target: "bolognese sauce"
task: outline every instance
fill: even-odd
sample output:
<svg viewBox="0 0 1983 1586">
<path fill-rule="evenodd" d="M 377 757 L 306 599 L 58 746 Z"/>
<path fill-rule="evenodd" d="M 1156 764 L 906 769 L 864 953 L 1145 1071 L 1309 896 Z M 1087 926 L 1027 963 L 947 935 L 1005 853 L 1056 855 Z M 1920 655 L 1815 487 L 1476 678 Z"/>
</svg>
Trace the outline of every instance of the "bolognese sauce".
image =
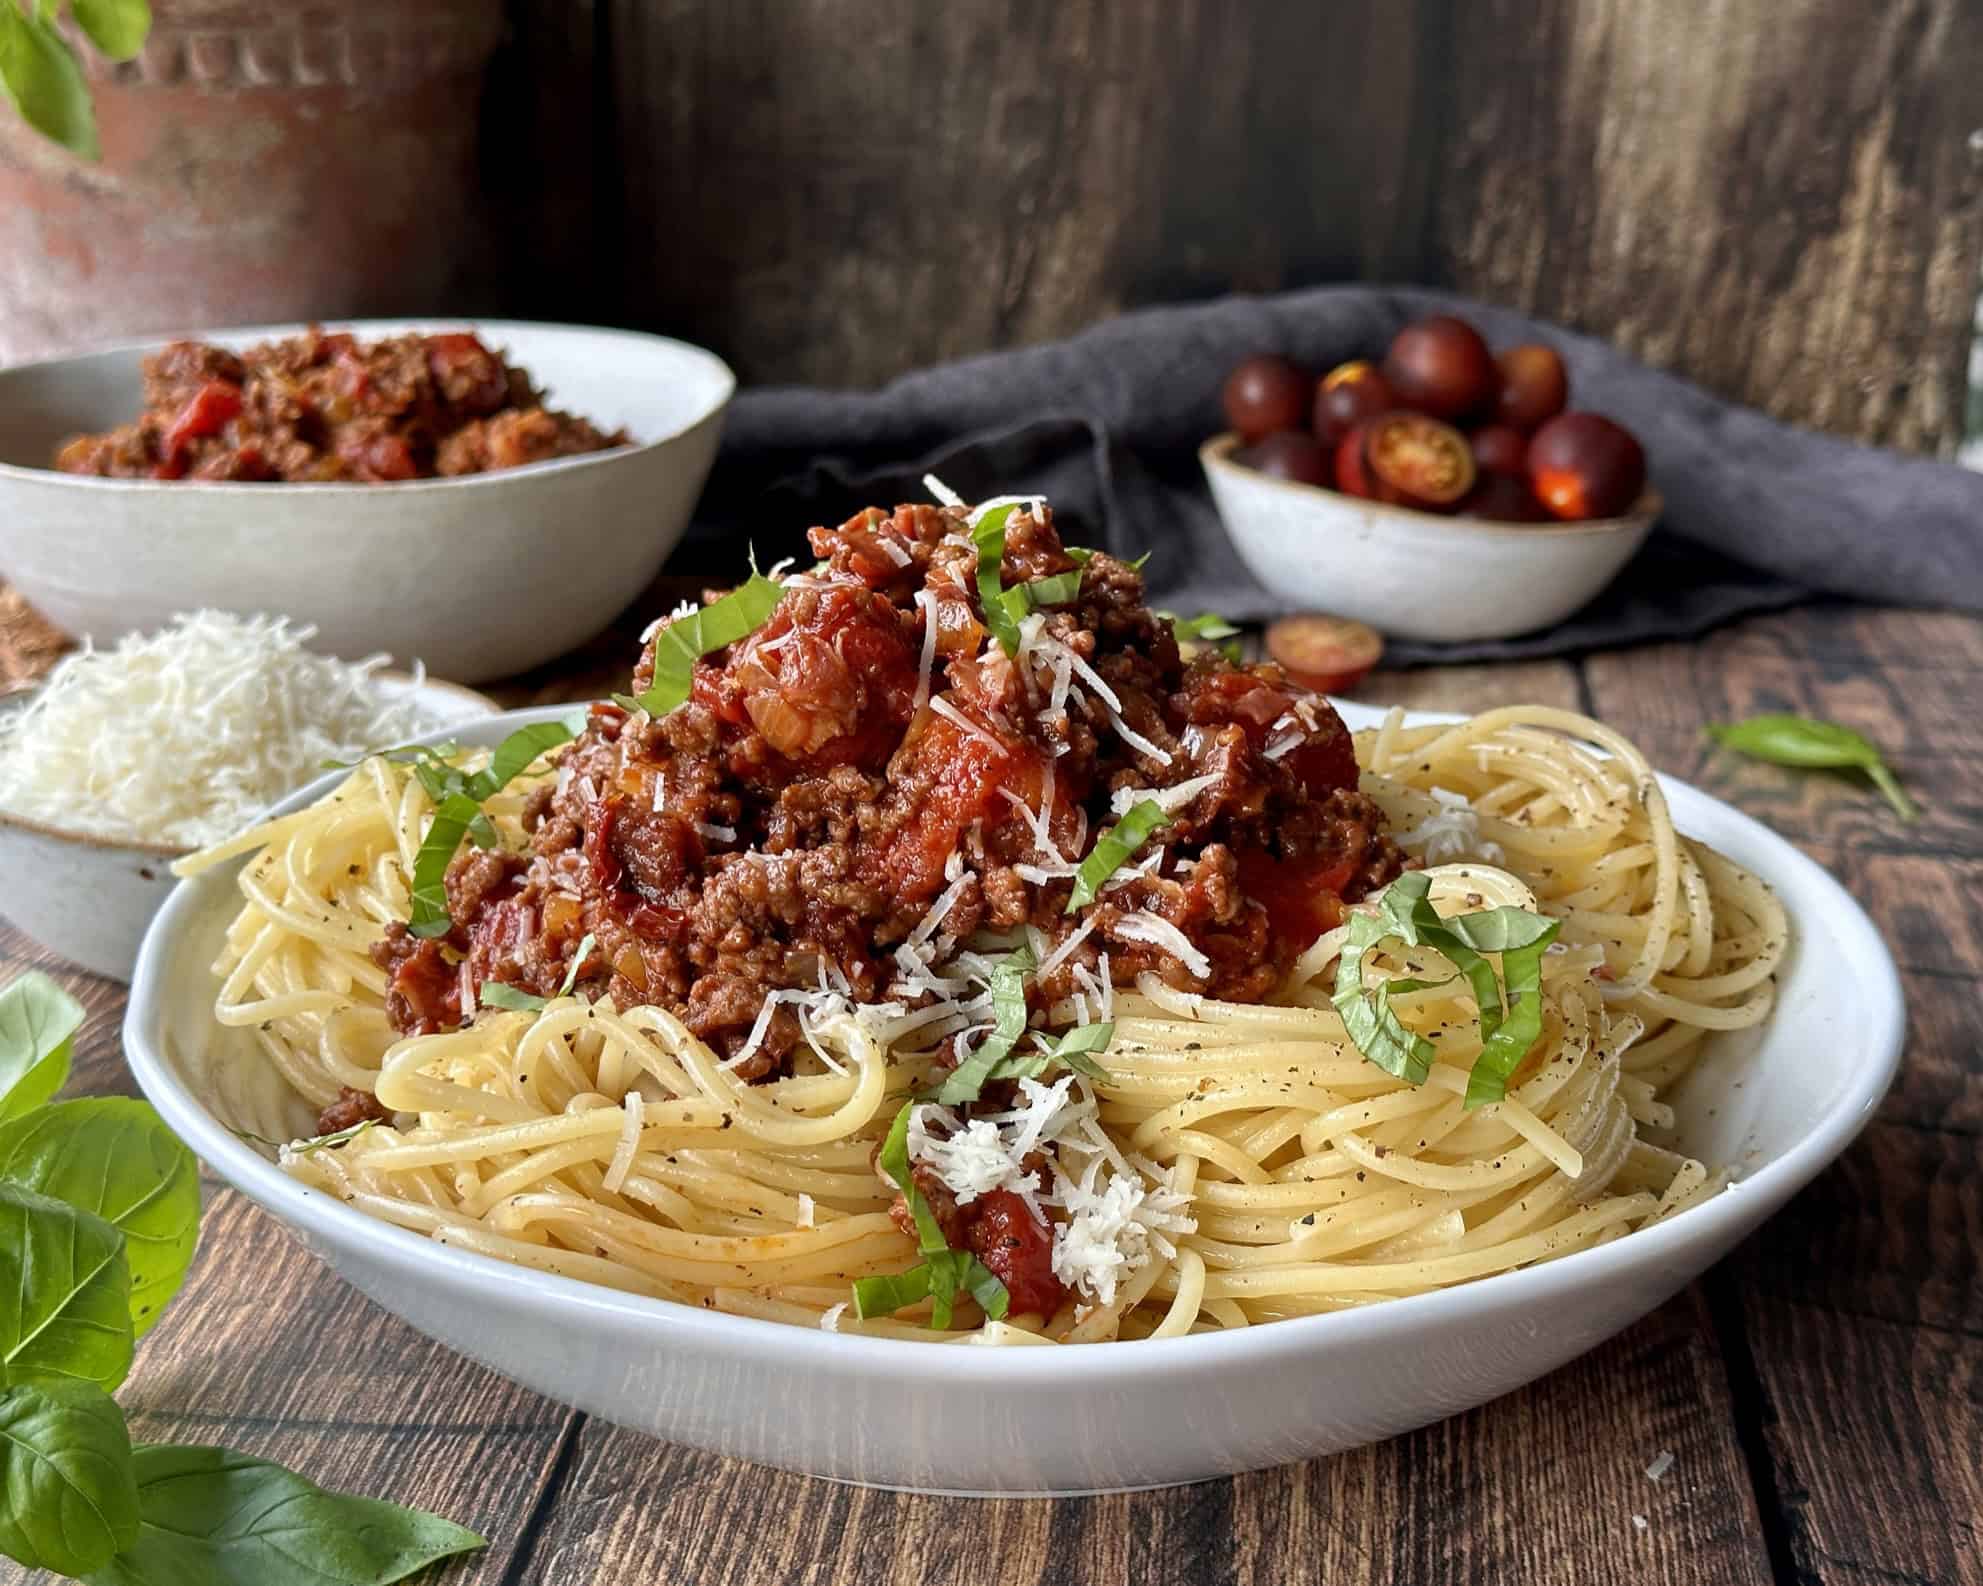
<svg viewBox="0 0 1983 1586">
<path fill-rule="evenodd" d="M 858 1002 L 930 999 L 929 966 L 984 932 L 1030 937 L 1043 967 L 1028 994 L 1042 1008 L 1111 973 L 1118 983 L 1150 971 L 1178 990 L 1263 1000 L 1343 907 L 1390 882 L 1406 865 L 1374 802 L 1360 793 L 1352 739 L 1331 706 L 1271 664 L 1242 666 L 1216 653 L 1185 660 L 1169 622 L 1147 606 L 1139 571 L 1104 552 L 1069 553 L 1043 503 L 1007 519 L 1001 571 L 1009 582 L 1056 580 L 1069 597 L 1031 611 L 1011 654 L 987 632 L 976 547 L 963 509 L 919 505 L 867 512 L 810 534 L 818 566 L 785 579 L 781 599 L 755 632 L 694 662 L 687 700 L 662 716 L 601 702 L 526 808 L 527 852 L 463 849 L 447 872 L 450 934 L 425 940 L 396 925 L 373 951 L 392 978 L 387 1012 L 402 1033 L 435 1033 L 460 1021 L 464 988 L 495 981 L 544 997 L 574 982 L 583 993 L 669 1008 L 748 1080 L 780 1075 L 804 1034 L 781 993 L 834 984 Z M 995 1273 L 1041 1299 L 1040 1229 L 991 1195 L 940 1214 Z M 1169 818 L 1084 908 L 1069 912 L 1080 860 L 1129 805 L 1154 798 Z M 651 645 L 633 672 L 636 693 L 655 678 Z"/>
<path fill-rule="evenodd" d="M 301 335 L 258 345 L 240 353 L 192 341 L 174 342 L 143 360 L 144 412 L 132 424 L 66 442 L 55 459 L 58 471 L 106 477 L 229 481 L 378 483 L 492 471 L 629 444 L 625 431 L 604 432 L 588 420 L 547 408 L 526 372 L 507 363 L 472 333 L 409 334 L 362 345 L 351 334 L 313 328 Z"/>
</svg>

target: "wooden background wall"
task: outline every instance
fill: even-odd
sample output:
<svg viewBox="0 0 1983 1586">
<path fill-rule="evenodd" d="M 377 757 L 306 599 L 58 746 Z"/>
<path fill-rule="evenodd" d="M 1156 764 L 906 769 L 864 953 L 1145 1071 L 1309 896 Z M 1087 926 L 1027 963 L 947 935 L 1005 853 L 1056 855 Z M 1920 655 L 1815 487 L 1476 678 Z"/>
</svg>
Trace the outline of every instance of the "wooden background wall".
<svg viewBox="0 0 1983 1586">
<path fill-rule="evenodd" d="M 683 333 L 718 348 L 747 379 L 867 385 L 925 361 L 1062 334 L 1137 304 L 1356 278 L 1438 283 L 1564 321 L 1784 417 L 1915 450 L 1950 450 L 1961 428 L 1969 330 L 1983 273 L 1983 3 L 1973 0 L 757 0 L 511 0 L 512 30 L 490 96 L 485 167 L 503 245 L 490 302 L 512 313 L 586 317 Z"/>
</svg>

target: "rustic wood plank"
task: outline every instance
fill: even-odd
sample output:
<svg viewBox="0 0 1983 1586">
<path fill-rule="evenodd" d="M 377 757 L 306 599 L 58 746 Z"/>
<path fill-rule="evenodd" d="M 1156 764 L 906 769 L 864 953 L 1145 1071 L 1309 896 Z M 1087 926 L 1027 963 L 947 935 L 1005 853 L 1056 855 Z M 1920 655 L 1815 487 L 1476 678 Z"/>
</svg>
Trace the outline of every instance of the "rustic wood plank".
<svg viewBox="0 0 1983 1586">
<path fill-rule="evenodd" d="M 581 1429 L 571 1483 L 552 1511 L 529 1570 L 543 1580 L 693 1579 L 704 1586 L 773 1582 L 871 1582 L 878 1586 L 974 1586 L 989 1579 L 1074 1586 L 1123 1580 L 1258 1583 L 1330 1580 L 1441 1582 L 1580 1579 L 1600 1559 L 1607 1580 L 1761 1584 L 1770 1578 L 1711 1327 L 1697 1302 L 1684 1297 L 1563 1372 L 1483 1408 L 1412 1435 L 1329 1459 L 1192 1487 L 1091 1499 L 980 1502 L 853 1490 L 674 1449 L 592 1420 Z M 1671 1472 L 1654 1484 L 1644 1471 L 1662 1449 L 1675 1455 Z"/>
<path fill-rule="evenodd" d="M 1439 5 L 1255 7 L 1241 24 L 1218 0 L 1180 0 L 1162 13 L 1086 0 L 957 0 L 941 8 L 752 0 L 712 8 L 685 0 L 617 0 L 607 6 L 616 157 L 624 161 L 624 246 L 596 261 L 591 283 L 632 323 L 695 333 L 753 379 L 863 385 L 942 357 L 1065 334 L 1126 304 L 1352 274 L 1394 278 L 1412 273 L 1430 177 L 1418 136 L 1420 61 L 1433 35 L 1416 24 Z M 531 0 L 527 12 L 556 11 L 562 0 Z"/>
<path fill-rule="evenodd" d="M 1379 670 L 1348 694 L 1358 702 L 1383 708 L 1474 713 L 1507 704 L 1536 704 L 1571 710 L 1581 709 L 1578 675 L 1572 663 L 1556 660 L 1527 662 Z"/>
<path fill-rule="evenodd" d="M 1983 1383 L 1974 1364 L 1983 1330 L 1983 1189 L 1974 1172 L 1983 1117 L 1983 1039 L 1977 1013 L 1983 985 L 1983 854 L 1977 849 L 1975 773 L 1983 761 L 1983 733 L 1971 706 L 1983 681 L 1983 623 L 1944 615 L 1816 608 L 1743 625 L 1698 643 L 1593 658 L 1587 669 L 1598 711 L 1642 740 L 1656 758 L 1760 815 L 1833 870 L 1887 935 L 1905 977 L 1910 1016 L 1908 1047 L 1898 1083 L 1863 1138 L 1710 1280 L 1745 1428 L 1758 1458 L 1764 1520 L 1782 1560 L 1800 1582 L 1975 1582 L 1983 1577 L 1976 1522 L 1983 1457 Z M 1716 755 L 1699 736 L 1700 723 L 1766 709 L 1791 709 L 1847 721 L 1880 742 L 1923 804 L 1925 819 L 1908 827 L 1857 786 Z"/>
<path fill-rule="evenodd" d="M 1427 247 L 1458 288 L 1568 322 L 1779 416 L 1909 448 L 1951 450 L 1961 433 L 1969 325 L 1983 253 L 1983 179 L 1967 141 L 1977 122 L 1975 84 L 1983 75 L 1983 13 L 1965 0 L 1870 8 L 1849 0 L 1734 5 L 1703 0 L 1649 7 L 1622 0 L 1580 4 L 1496 0 L 1452 7 L 1451 82 Z"/>
</svg>

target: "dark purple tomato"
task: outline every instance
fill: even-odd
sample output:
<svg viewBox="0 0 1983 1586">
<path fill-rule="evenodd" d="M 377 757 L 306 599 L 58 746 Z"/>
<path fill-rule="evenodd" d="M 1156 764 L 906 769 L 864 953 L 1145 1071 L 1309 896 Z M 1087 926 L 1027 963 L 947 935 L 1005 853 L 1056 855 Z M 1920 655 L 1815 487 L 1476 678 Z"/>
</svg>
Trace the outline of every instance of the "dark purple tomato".
<svg viewBox="0 0 1983 1586">
<path fill-rule="evenodd" d="M 1490 424 L 1473 431 L 1469 438 L 1477 469 L 1483 473 L 1498 473 L 1524 476 L 1528 441 L 1524 434 L 1511 426 L 1503 424 Z"/>
<path fill-rule="evenodd" d="M 1522 344 L 1503 351 L 1497 360 L 1500 382 L 1495 407 L 1497 420 L 1527 433 L 1564 410 L 1568 399 L 1568 375 L 1561 357 L 1550 347 L 1539 344 Z"/>
<path fill-rule="evenodd" d="M 1313 430 L 1324 447 L 1335 448 L 1354 426 L 1399 406 L 1393 392 L 1381 372 L 1368 359 L 1342 363 L 1326 375 L 1316 389 L 1313 413 Z"/>
<path fill-rule="evenodd" d="M 1435 315 L 1406 326 L 1394 339 L 1383 363 L 1383 372 L 1401 406 L 1441 419 L 1457 420 L 1491 406 L 1499 377 L 1491 354 L 1477 331 L 1464 321 L 1449 315 Z"/>
<path fill-rule="evenodd" d="M 1241 362 L 1229 375 L 1222 390 L 1223 409 L 1231 427 L 1249 444 L 1277 431 L 1294 431 L 1307 427 L 1315 384 L 1288 360 L 1264 355 Z"/>
<path fill-rule="evenodd" d="M 1326 486 L 1332 483 L 1329 456 L 1312 436 L 1303 431 L 1283 431 L 1268 435 L 1237 457 L 1243 464 L 1270 476 L 1316 486 Z"/>
<path fill-rule="evenodd" d="M 1488 472 L 1481 475 L 1474 488 L 1458 506 L 1457 516 L 1508 523 L 1539 523 L 1553 520 L 1535 496 L 1525 478 L 1503 473 Z"/>
<path fill-rule="evenodd" d="M 1474 485 L 1477 470 L 1466 437 L 1451 426 L 1419 413 L 1398 411 L 1383 416 L 1369 424 L 1363 446 L 1363 466 L 1378 500 L 1425 511 L 1450 511 Z"/>
<path fill-rule="evenodd" d="M 1574 521 L 1614 517 L 1628 510 L 1642 491 L 1646 478 L 1646 459 L 1638 440 L 1620 425 L 1595 413 L 1569 412 L 1547 421 L 1532 438 L 1528 450 L 1528 475 L 1536 496 L 1555 518 Z"/>
</svg>

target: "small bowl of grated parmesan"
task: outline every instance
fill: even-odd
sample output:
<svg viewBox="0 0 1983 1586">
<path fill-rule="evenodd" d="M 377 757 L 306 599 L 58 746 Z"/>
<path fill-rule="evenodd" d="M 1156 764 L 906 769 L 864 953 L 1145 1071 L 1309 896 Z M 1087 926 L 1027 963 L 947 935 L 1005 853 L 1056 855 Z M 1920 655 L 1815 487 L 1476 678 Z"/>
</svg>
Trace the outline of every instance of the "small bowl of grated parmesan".
<svg viewBox="0 0 1983 1586">
<path fill-rule="evenodd" d="M 349 664 L 308 650 L 314 630 L 279 618 L 201 611 L 179 616 L 158 633 L 127 636 L 112 649 L 83 648 L 58 663 L 40 687 L 0 703 L 0 914 L 48 950 L 98 974 L 128 980 L 145 927 L 172 886 L 171 861 L 249 826 L 272 804 L 322 773 L 324 762 L 346 760 L 493 712 L 491 700 L 456 685 L 387 671 L 384 655 Z"/>
</svg>

